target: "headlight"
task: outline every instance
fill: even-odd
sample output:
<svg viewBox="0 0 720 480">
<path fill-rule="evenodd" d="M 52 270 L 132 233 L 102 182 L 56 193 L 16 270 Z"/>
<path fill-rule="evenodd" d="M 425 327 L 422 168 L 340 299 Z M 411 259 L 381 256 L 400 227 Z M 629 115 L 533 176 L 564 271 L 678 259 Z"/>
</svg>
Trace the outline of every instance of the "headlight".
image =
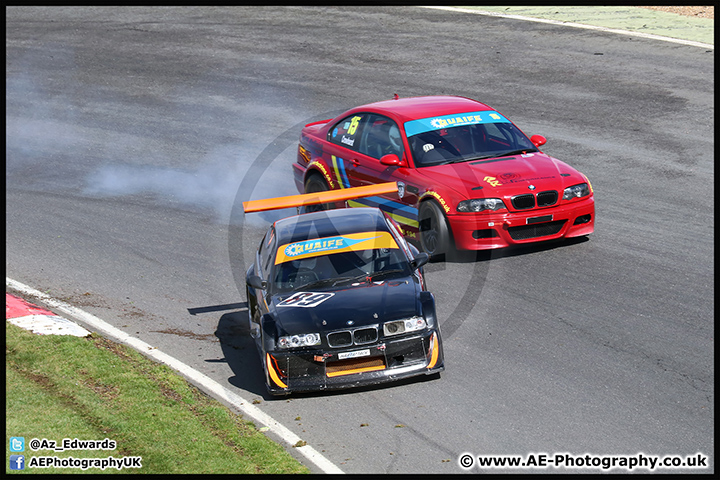
<svg viewBox="0 0 720 480">
<path fill-rule="evenodd" d="M 277 346 L 281 348 L 292 348 L 309 346 L 320 345 L 320 333 L 311 333 L 309 334 L 304 334 L 287 336 L 283 336 L 278 339 Z"/>
<path fill-rule="evenodd" d="M 459 202 L 457 208 L 458 212 L 481 212 L 487 210 L 495 211 L 504 208 L 506 208 L 504 202 L 499 198 L 487 198 L 483 199 L 472 199 Z"/>
<path fill-rule="evenodd" d="M 425 320 L 421 317 L 416 316 L 409 318 L 385 323 L 383 327 L 384 336 L 391 336 L 414 331 L 423 330 L 427 327 Z"/>
<path fill-rule="evenodd" d="M 590 190 L 587 183 L 584 183 L 572 186 L 565 189 L 563 193 L 563 199 L 568 200 L 575 198 L 578 198 L 586 196 L 590 194 Z"/>
</svg>

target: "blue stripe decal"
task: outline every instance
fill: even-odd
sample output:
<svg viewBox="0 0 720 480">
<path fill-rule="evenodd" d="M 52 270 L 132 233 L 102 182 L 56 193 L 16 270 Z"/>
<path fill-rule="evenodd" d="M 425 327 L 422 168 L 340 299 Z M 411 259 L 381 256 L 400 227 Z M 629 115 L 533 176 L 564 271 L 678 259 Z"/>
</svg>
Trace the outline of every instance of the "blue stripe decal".
<svg viewBox="0 0 720 480">
<path fill-rule="evenodd" d="M 408 218 L 408 216 L 401 215 L 399 210 L 397 211 L 391 211 L 387 207 L 380 206 L 379 208 L 387 215 L 397 222 L 408 227 L 416 229 L 419 227 L 418 219 Z M 353 207 L 367 207 L 370 205 L 360 203 L 355 200 L 348 200 L 348 206 Z"/>
<path fill-rule="evenodd" d="M 487 123 L 510 123 L 510 121 L 496 111 L 481 111 L 477 112 L 473 112 L 425 118 L 406 122 L 404 126 L 407 137 L 430 131 L 457 126 Z"/>
<path fill-rule="evenodd" d="M 409 218 L 414 219 L 418 219 L 418 211 L 417 209 L 404 204 L 382 198 L 382 197 L 375 196 L 371 197 L 360 198 L 353 200 L 357 203 L 372 207 L 376 207 L 394 213 L 399 213 Z"/>
<path fill-rule="evenodd" d="M 342 158 L 338 158 L 338 164 L 341 175 L 341 177 L 343 184 L 345 188 L 350 188 L 350 183 L 345 170 L 344 165 L 344 161 Z"/>
</svg>

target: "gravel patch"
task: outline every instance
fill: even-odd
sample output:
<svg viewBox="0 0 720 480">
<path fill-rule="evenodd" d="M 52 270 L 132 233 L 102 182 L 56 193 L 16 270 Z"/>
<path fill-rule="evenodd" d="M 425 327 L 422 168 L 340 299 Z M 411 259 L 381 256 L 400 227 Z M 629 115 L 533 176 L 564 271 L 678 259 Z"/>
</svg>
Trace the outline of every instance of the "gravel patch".
<svg viewBox="0 0 720 480">
<path fill-rule="evenodd" d="M 714 19 L 714 6 L 642 6 L 641 8 L 663 11 L 693 17 Z"/>
</svg>

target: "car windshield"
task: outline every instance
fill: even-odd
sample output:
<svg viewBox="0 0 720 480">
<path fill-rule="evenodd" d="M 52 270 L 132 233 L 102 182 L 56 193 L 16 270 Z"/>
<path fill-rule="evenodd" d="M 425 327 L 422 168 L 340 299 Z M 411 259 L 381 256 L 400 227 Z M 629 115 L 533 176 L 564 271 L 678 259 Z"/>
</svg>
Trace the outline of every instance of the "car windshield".
<svg viewBox="0 0 720 480">
<path fill-rule="evenodd" d="M 298 290 L 332 287 L 338 285 L 345 285 L 356 282 L 378 281 L 397 276 L 410 275 L 410 268 L 400 249 L 396 248 L 377 248 L 373 249 L 347 251 L 339 253 L 321 255 L 289 261 L 275 265 L 273 276 L 273 292 L 284 292 Z"/>
<path fill-rule="evenodd" d="M 538 151 L 526 135 L 511 123 L 506 121 L 497 123 L 486 123 L 466 124 L 441 128 L 429 128 L 409 136 L 408 141 L 416 167 L 424 167 L 504 156 Z"/>
</svg>

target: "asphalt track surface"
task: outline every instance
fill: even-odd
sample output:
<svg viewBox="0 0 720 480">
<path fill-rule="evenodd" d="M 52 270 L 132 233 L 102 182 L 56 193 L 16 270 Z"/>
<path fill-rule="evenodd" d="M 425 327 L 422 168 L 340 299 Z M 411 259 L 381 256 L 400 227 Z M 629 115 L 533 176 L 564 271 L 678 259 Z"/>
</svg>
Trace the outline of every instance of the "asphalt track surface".
<svg viewBox="0 0 720 480">
<path fill-rule="evenodd" d="M 714 472 L 714 49 L 543 23 L 413 7 L 311 8 L 11 8 L 6 9 L 6 275 L 76 306 L 171 355 L 260 406 L 347 473 L 460 473 L 459 455 L 525 455 L 532 452 L 607 455 L 708 455 Z M 455 94 L 481 99 L 515 121 L 527 133 L 547 136 L 544 151 L 577 167 L 592 180 L 597 204 L 596 232 L 586 241 L 552 243 L 430 264 L 426 269 L 443 330 L 447 370 L 439 377 L 350 392 L 270 399 L 264 391 L 257 357 L 244 326 L 244 271 L 264 230 L 280 213 L 242 218 L 242 200 L 295 193 L 290 174 L 300 125 L 394 95 Z"/>
</svg>

